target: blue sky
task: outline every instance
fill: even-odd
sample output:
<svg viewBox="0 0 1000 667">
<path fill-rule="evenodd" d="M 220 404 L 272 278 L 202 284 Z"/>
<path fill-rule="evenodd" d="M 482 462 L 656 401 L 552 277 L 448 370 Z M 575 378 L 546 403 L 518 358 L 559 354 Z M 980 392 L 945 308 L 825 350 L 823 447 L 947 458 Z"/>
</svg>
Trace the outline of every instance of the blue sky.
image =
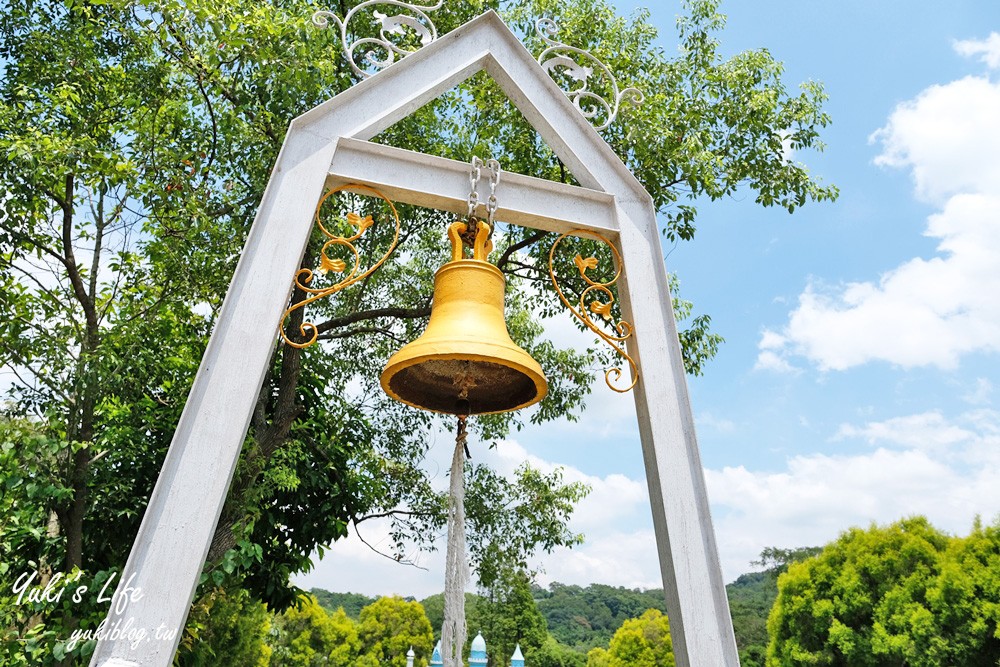
<svg viewBox="0 0 1000 667">
<path fill-rule="evenodd" d="M 1000 32 L 1000 5 L 993 0 L 951 2 L 759 0 L 722 5 L 730 20 L 720 39 L 725 54 L 766 46 L 785 65 L 788 89 L 810 78 L 825 83 L 833 124 L 824 134 L 827 152 L 796 155 L 815 175 L 840 187 L 842 195 L 835 204 L 809 205 L 793 214 L 754 206 L 752 196 L 702 204 L 697 236 L 669 253 L 668 268 L 681 276 L 682 292 L 727 340 L 703 377 L 689 382 L 725 579 L 733 580 L 765 546 L 820 545 L 850 526 L 891 521 L 918 512 L 946 531 L 965 534 L 978 513 L 987 521 L 1000 515 Z M 473 454 L 506 472 L 526 458 L 545 468 L 564 466 L 568 478 L 588 481 L 595 489 L 578 510 L 574 526 L 588 534 L 585 546 L 540 558 L 542 581 L 655 587 L 660 585 L 633 404 L 598 384 L 583 420 L 525 430 L 493 451 Z M 424 571 L 390 562 L 353 540 L 336 545 L 300 585 L 371 594 L 427 595 L 443 588 L 443 556 L 422 556 Z M 665 49 L 674 50 L 677 2 L 663 2 L 651 9 Z M 432 464 L 445 471 L 451 446 L 442 435 Z M 552 322 L 549 334 L 561 341 L 574 337 L 568 322 Z M 384 540 L 384 526 L 363 527 L 369 542 Z M 618 0 L 622 14 L 648 3 Z"/>
</svg>

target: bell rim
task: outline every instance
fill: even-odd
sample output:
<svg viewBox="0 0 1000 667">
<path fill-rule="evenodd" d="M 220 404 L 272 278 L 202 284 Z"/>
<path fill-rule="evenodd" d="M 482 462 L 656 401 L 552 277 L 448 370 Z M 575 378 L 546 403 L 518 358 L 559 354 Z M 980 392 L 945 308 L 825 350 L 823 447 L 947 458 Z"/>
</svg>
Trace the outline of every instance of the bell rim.
<svg viewBox="0 0 1000 667">
<path fill-rule="evenodd" d="M 397 401 L 418 409 L 439 414 L 454 415 L 458 413 L 441 410 L 419 405 L 398 395 L 389 385 L 389 379 L 400 372 L 418 364 L 431 360 L 451 361 L 456 360 L 478 361 L 501 364 L 520 372 L 530 379 L 536 390 L 536 394 L 530 400 L 509 408 L 471 413 L 476 415 L 499 414 L 516 411 L 533 405 L 544 399 L 548 393 L 548 384 L 540 365 L 530 355 L 526 357 L 536 365 L 537 369 L 515 361 L 494 355 L 467 353 L 429 353 L 410 357 L 393 363 L 393 359 L 402 349 L 389 359 L 380 376 L 380 384 L 385 394 Z M 499 346 L 495 346 L 499 349 L 506 349 Z"/>
</svg>

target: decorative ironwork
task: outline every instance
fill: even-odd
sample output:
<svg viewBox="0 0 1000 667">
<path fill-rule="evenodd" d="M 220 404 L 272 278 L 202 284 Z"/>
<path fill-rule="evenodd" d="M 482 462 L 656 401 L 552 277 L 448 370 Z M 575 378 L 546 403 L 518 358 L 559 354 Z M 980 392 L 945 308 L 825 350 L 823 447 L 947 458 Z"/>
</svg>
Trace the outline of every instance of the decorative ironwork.
<svg viewBox="0 0 1000 667">
<path fill-rule="evenodd" d="M 321 28 L 327 28 L 331 20 L 337 25 L 340 31 L 343 52 L 352 71 L 362 78 L 369 78 L 373 73 L 362 68 L 373 68 L 378 71 L 394 63 L 397 57 L 402 58 L 437 39 L 437 29 L 427 13 L 442 8 L 443 0 L 431 5 L 424 5 L 396 0 L 367 0 L 352 8 L 342 20 L 337 14 L 326 10 L 316 11 L 312 17 L 313 24 Z M 401 14 L 389 15 L 373 9 L 371 22 L 379 24 L 378 37 L 353 37 L 348 40 L 348 25 L 360 12 L 379 5 L 399 8 L 414 15 Z M 408 34 L 416 37 L 420 45 L 416 48 L 408 48 L 402 44 Z M 361 57 L 364 62 L 358 62 L 356 51 L 360 48 L 365 49 Z M 385 56 L 380 56 L 376 51 L 384 52 Z"/>
<path fill-rule="evenodd" d="M 614 323 L 611 311 L 615 299 L 611 288 L 620 277 L 623 264 L 619 253 L 612 243 L 598 234 L 585 230 L 575 230 L 558 237 L 553 244 L 549 254 L 549 275 L 561 301 L 577 319 L 614 349 L 616 353 L 625 359 L 630 366 L 632 379 L 627 387 L 619 387 L 612 383 L 621 379 L 623 372 L 619 366 L 605 370 L 605 379 L 608 386 L 616 392 L 623 393 L 630 391 L 637 383 L 639 376 L 637 364 L 624 349 L 624 344 L 633 334 L 633 324 L 624 320 Z M 598 240 L 607 246 L 612 252 L 616 268 L 616 272 L 610 280 L 603 282 L 594 281 L 587 272 L 599 266 L 599 260 L 594 256 L 585 258 L 580 254 L 575 255 L 574 262 L 587 286 L 579 296 L 578 307 L 572 305 L 560 287 L 554 271 L 554 260 L 557 247 L 569 235 L 584 236 Z M 594 313 L 610 324 L 616 334 L 611 334 L 592 319 L 590 313 Z"/>
<path fill-rule="evenodd" d="M 561 43 L 551 38 L 558 32 L 558 25 L 553 19 L 543 18 L 535 22 L 536 34 L 548 45 L 538 57 L 537 61 L 554 79 L 561 68 L 566 76 L 579 85 L 565 91 L 569 98 L 585 117 L 595 123 L 596 129 L 602 130 L 608 127 L 616 118 L 623 100 L 638 106 L 645 101 L 644 95 L 639 89 L 632 87 L 620 90 L 617 80 L 606 65 L 594 55 L 584 50 Z M 588 90 L 589 81 L 595 75 L 606 77 L 611 89 L 612 99 L 608 100 L 592 90 Z M 588 66 L 577 62 L 578 57 L 591 64 Z M 605 117 L 602 123 L 596 124 L 595 118 Z"/>
<path fill-rule="evenodd" d="M 318 340 L 319 331 L 315 324 L 305 320 L 299 327 L 299 333 L 305 339 L 303 343 L 291 340 L 285 331 L 284 321 L 296 310 L 304 309 L 307 305 L 336 293 L 368 277 L 388 259 L 396 247 L 400 231 L 400 219 L 394 204 L 381 193 L 373 188 L 358 184 L 348 184 L 332 189 L 322 197 L 316 209 L 316 221 L 319 228 L 328 239 L 321 248 L 319 272 L 341 274 L 348 270 L 347 262 L 339 258 L 329 256 L 328 251 L 335 247 L 346 247 L 353 256 L 353 265 L 347 275 L 334 285 L 320 288 L 309 287 L 315 275 L 312 269 L 302 268 L 295 274 L 294 285 L 310 296 L 285 310 L 279 331 L 286 344 L 299 349 L 310 346 Z M 335 235 L 323 225 L 320 212 L 324 202 L 332 195 L 345 190 L 366 193 L 379 198 L 387 203 L 394 218 L 395 226 L 393 239 L 389 247 L 379 260 L 362 273 L 360 267 L 361 260 L 359 252 L 354 243 L 362 237 L 368 228 L 376 224 L 370 215 L 362 217 L 359 213 L 347 213 L 346 222 L 357 230 L 350 236 Z"/>
</svg>

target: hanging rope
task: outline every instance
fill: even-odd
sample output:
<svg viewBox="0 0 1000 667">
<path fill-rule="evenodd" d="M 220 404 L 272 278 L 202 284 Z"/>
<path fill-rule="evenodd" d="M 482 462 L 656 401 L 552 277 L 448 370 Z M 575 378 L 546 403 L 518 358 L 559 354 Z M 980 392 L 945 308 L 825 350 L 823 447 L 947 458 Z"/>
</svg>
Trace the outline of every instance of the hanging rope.
<svg viewBox="0 0 1000 667">
<path fill-rule="evenodd" d="M 467 436 L 465 416 L 459 416 L 456 440 L 450 476 L 448 527 L 448 539 L 446 559 L 446 574 L 444 600 L 444 620 L 442 630 L 442 659 L 444 667 L 463 667 L 463 650 L 467 632 L 465 616 L 465 589 L 469 576 L 466 554 L 464 498 L 464 468 Z"/>
</svg>

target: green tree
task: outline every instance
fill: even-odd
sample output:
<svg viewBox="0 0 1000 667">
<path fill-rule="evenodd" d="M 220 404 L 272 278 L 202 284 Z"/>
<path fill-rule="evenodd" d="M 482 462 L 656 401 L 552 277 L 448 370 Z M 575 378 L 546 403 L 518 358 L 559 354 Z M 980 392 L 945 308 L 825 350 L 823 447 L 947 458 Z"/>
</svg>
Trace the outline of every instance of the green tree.
<svg viewBox="0 0 1000 667">
<path fill-rule="evenodd" d="M 272 651 L 270 664 L 283 667 L 311 667 L 321 665 L 330 665 L 345 667 L 356 665 L 362 646 L 359 634 L 359 627 L 340 609 L 330 614 L 311 596 L 302 596 L 297 605 L 276 616 L 270 636 L 270 643 Z"/>
<path fill-rule="evenodd" d="M 741 667 L 764 667 L 768 642 L 767 621 L 769 613 L 777 596 L 777 572 L 769 570 L 764 572 L 753 572 L 740 575 L 736 580 L 726 586 L 729 604 Z"/>
<path fill-rule="evenodd" d="M 602 647 L 594 647 L 587 654 L 587 658 L 586 667 L 610 667 L 610 659 L 608 650 Z"/>
<path fill-rule="evenodd" d="M 896 665 L 939 666 L 961 664 L 995 664 L 1000 657 L 1000 635 L 998 631 L 998 589 L 995 583 L 998 560 L 998 527 L 983 529 L 978 523 L 968 538 L 953 538 L 939 532 L 922 517 L 913 517 L 883 527 L 855 528 L 848 530 L 815 557 L 790 566 L 779 579 L 779 594 L 767 624 L 771 637 L 767 665 L 807 664 Z"/>
<path fill-rule="evenodd" d="M 62 569 L 65 541 L 60 534 L 60 523 L 55 509 L 72 497 L 72 490 L 65 485 L 66 444 L 28 419 L 9 419 L 0 414 L 0 576 L 8 583 L 0 593 L 0 664 L 14 667 L 60 663 L 71 664 L 93 651 L 94 642 L 89 640 L 71 641 L 72 632 L 92 629 L 95 623 L 77 622 L 80 616 L 96 616 L 100 609 L 95 603 L 96 593 L 89 593 L 74 601 L 73 596 L 79 585 L 87 585 L 96 592 L 108 581 L 109 573 L 88 571 L 75 567 L 69 570 Z M 52 595 L 62 592 L 54 603 L 44 600 L 32 601 L 32 595 L 52 585 Z"/>
<path fill-rule="evenodd" d="M 406 667 L 406 653 L 412 648 L 416 656 L 415 667 L 426 667 L 432 653 L 434 636 L 430 622 L 420 604 L 415 601 L 406 601 L 398 597 L 382 597 L 361 611 L 358 631 L 362 646 L 360 659 L 356 664 L 360 667 L 390 665 L 396 667 Z"/>
<path fill-rule="evenodd" d="M 822 552 L 822 547 L 781 548 L 777 547 L 767 547 L 761 551 L 759 559 L 750 564 L 766 568 L 763 572 L 751 572 L 742 575 L 726 587 L 738 650 L 742 667 L 764 667 L 768 643 L 767 618 L 777 596 L 777 578 L 792 564 L 812 557 Z"/>
<path fill-rule="evenodd" d="M 784 572 L 791 563 L 799 562 L 817 555 L 822 552 L 823 547 L 805 547 L 791 548 L 767 547 L 762 550 L 758 559 L 750 563 L 753 565 L 760 566 L 771 572 Z"/>
<path fill-rule="evenodd" d="M 590 491 L 584 483 L 563 483 L 563 469 L 558 468 L 550 473 L 544 473 L 523 463 L 510 480 L 483 465 L 467 465 L 467 487 L 469 498 L 466 503 L 467 525 L 476 538 L 469 541 L 470 556 L 477 565 L 476 570 L 480 587 L 489 591 L 500 579 L 519 578 L 528 571 L 528 559 L 535 550 L 550 552 L 556 547 L 582 543 L 583 536 L 569 530 L 567 524 L 577 502 Z M 503 507 L 505 512 L 497 513 L 495 507 Z"/>
<path fill-rule="evenodd" d="M 661 588 L 643 591 L 597 584 L 581 587 L 554 582 L 550 584 L 548 594 L 539 596 L 538 605 L 547 622 L 549 630 L 556 639 L 583 652 L 598 646 L 606 646 L 615 632 L 626 620 L 639 617 L 646 609 L 655 608 L 665 612 L 665 598 Z"/>
<path fill-rule="evenodd" d="M 607 650 L 599 647 L 592 649 L 588 654 L 587 667 L 671 667 L 675 665 L 667 617 L 657 609 L 650 609 L 636 619 L 627 620 L 615 633 Z"/>
<path fill-rule="evenodd" d="M 560 643 L 549 633 L 541 647 L 534 651 L 531 662 L 532 667 L 586 667 L 588 656 Z"/>
<path fill-rule="evenodd" d="M 175 662 L 176 667 L 268 667 L 273 650 L 267 643 L 271 627 L 271 615 L 263 604 L 252 599 L 247 591 L 239 589 L 232 592 L 216 587 L 205 594 L 193 605 Z"/>
<path fill-rule="evenodd" d="M 1000 519 L 985 528 L 977 518 L 969 536 L 951 540 L 937 579 L 929 586 L 924 595 L 926 612 L 911 597 L 902 607 L 911 611 L 909 617 L 896 612 L 887 624 L 887 634 L 898 643 L 906 634 L 911 637 L 906 643 L 908 659 L 914 665 L 1000 664 L 1000 576 Z"/>
<path fill-rule="evenodd" d="M 490 664 L 496 666 L 506 665 L 516 646 L 520 644 L 527 664 L 534 664 L 536 655 L 548 637 L 545 619 L 538 610 L 532 595 L 530 575 L 523 571 L 508 571 L 499 579 L 493 582 L 490 588 L 481 590 L 474 626 L 470 626 L 470 632 L 480 631 L 487 642 L 487 648 Z"/>
<path fill-rule="evenodd" d="M 45 470 L 44 485 L 10 486 L 8 497 L 30 517 L 30 530 L 6 530 L 2 549 L 7 564 L 39 563 L 68 572 L 84 564 L 90 577 L 104 576 L 124 562 L 253 213 L 289 119 L 354 81 L 328 53 L 329 38 L 306 25 L 312 8 L 300 2 L 294 21 L 283 7 L 250 3 L 62 3 L 54 1 L 3 6 L 0 49 L 5 75 L 0 84 L 0 179 L 4 184 L 0 233 L 0 363 L 18 376 L 7 412 L 30 423 L 47 444 L 45 451 L 13 442 L 14 468 Z M 343 347 L 304 353 L 280 347 L 265 382 L 242 460 L 209 555 L 209 573 L 216 586 L 231 576 L 280 609 L 294 598 L 288 575 L 308 567 L 311 554 L 373 514 L 397 516 L 400 539 L 429 534 L 440 524 L 444 504 L 418 466 L 427 448 L 418 435 L 428 418 L 400 409 L 360 408 L 328 390 L 360 374 L 371 380 L 377 359 L 358 367 L 341 360 L 370 358 L 345 339 L 366 335 L 349 325 L 379 317 L 385 295 L 374 284 L 369 302 L 352 295 L 324 324 Z M 418 212 L 412 251 L 423 256 L 424 284 L 436 257 L 429 241 L 441 216 Z M 397 300 L 403 322 L 426 316 L 429 287 L 421 297 Z M 76 608 L 77 615 L 98 619 L 104 610 Z M 558 360 L 554 349 L 547 356 L 570 369 L 573 356 Z M 303 506 L 330 518 L 316 523 Z M 564 397 L 580 393 L 581 385 L 562 392 Z M 399 339 L 389 333 L 381 351 Z M 457 13 L 449 21 L 462 21 L 472 15 Z M 61 63 L 75 64 L 68 78 Z"/>
</svg>

